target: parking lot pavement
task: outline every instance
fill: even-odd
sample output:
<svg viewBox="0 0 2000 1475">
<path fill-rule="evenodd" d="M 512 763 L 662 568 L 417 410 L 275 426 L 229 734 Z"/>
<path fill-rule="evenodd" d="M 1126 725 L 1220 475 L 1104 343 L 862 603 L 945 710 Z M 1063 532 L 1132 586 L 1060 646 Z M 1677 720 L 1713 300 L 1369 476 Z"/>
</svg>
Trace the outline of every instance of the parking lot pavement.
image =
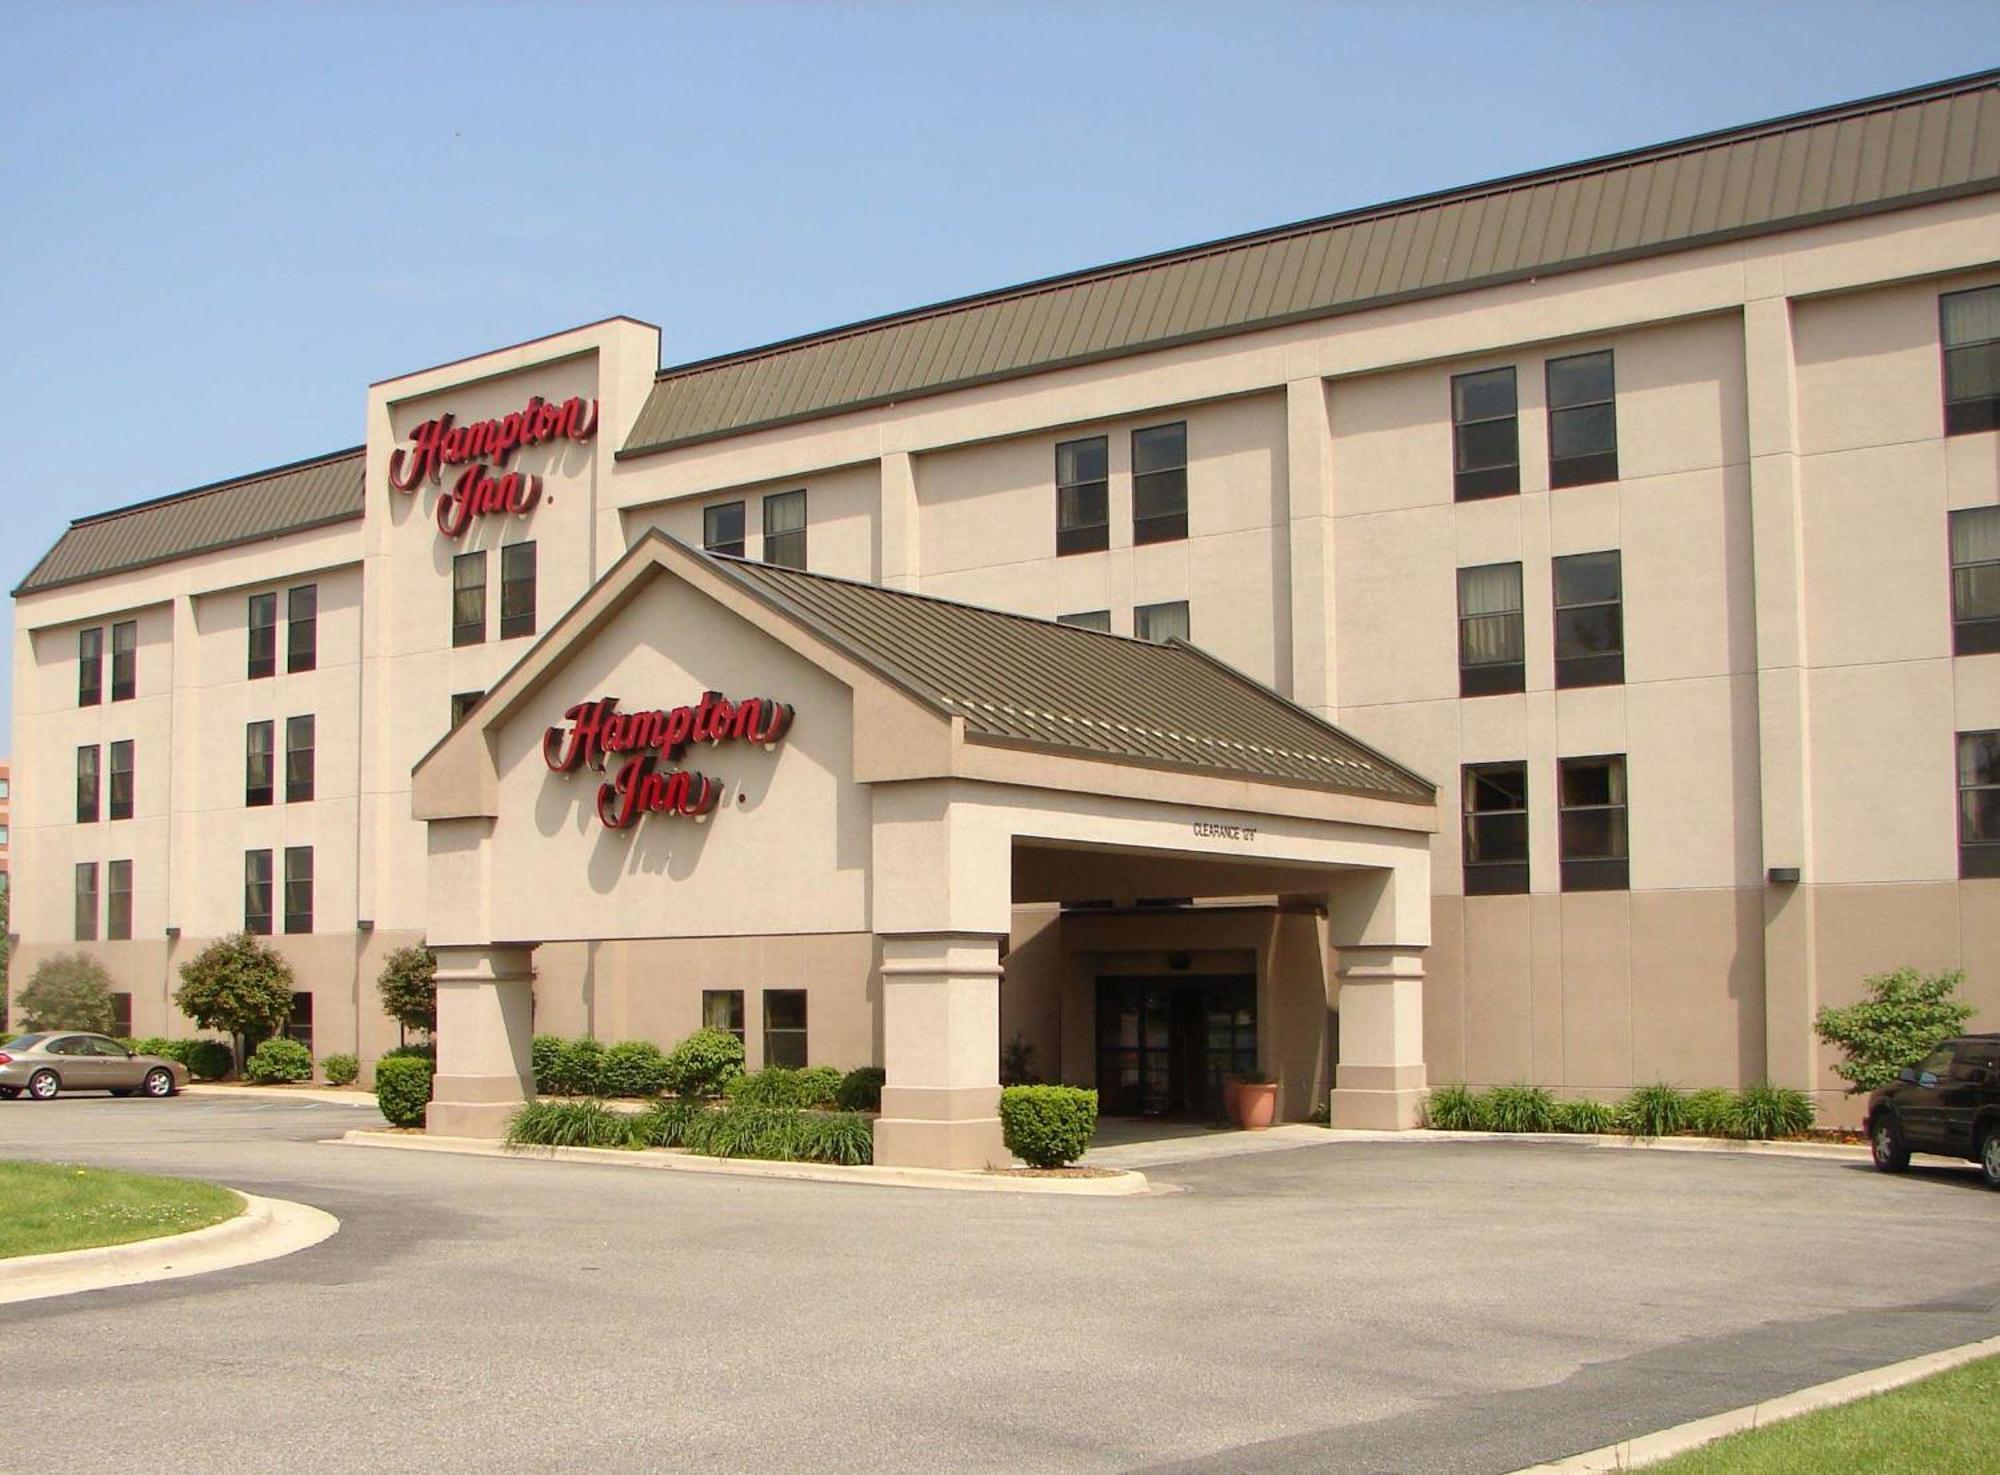
<svg viewBox="0 0 2000 1475">
<path fill-rule="evenodd" d="M 13 1421 L 8 1460 L 19 1467 L 118 1471 L 154 1455 L 185 1471 L 366 1469 L 557 1472 L 777 1465 L 922 1470 L 1500 1472 L 1926 1351 L 2000 1333 L 2000 1283 L 1992 1266 L 2000 1197 L 1943 1163 L 1897 1179 L 1836 1162 L 1584 1150 L 1559 1144 L 1345 1145 L 1217 1158 L 1150 1170 L 1187 1191 L 1127 1201 L 904 1192 L 319 1146 L 360 1115 L 352 1107 L 185 1099 L 0 1104 L 0 1153 L 198 1175 L 332 1211 L 343 1230 L 315 1250 L 212 1277 L 0 1309 L 10 1390 L 62 1419 Z"/>
</svg>

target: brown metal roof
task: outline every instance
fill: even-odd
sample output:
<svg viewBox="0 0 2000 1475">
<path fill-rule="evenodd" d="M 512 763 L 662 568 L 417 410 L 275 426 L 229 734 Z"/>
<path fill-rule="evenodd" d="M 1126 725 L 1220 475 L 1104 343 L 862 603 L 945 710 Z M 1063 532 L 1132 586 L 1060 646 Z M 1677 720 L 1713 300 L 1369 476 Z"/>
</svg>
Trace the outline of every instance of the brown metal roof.
<svg viewBox="0 0 2000 1475">
<path fill-rule="evenodd" d="M 255 542 L 361 517 L 364 509 L 364 448 L 355 448 L 191 490 L 110 512 L 76 520 L 13 592 L 18 596 L 132 570 L 167 561 Z"/>
<path fill-rule="evenodd" d="M 928 702 L 964 720 L 968 735 L 993 741 L 1076 751 L 1130 761 L 1287 782 L 1398 800 L 1431 803 L 1436 793 L 1428 781 L 1190 645 L 1150 643 L 859 582 L 717 556 L 713 561 L 764 597 Z"/>
<path fill-rule="evenodd" d="M 1551 170 L 1293 225 L 928 307 L 661 372 L 620 456 L 636 455 L 765 427 L 1189 341 L 1921 203 L 2000 187 L 2000 70 Z"/>
</svg>

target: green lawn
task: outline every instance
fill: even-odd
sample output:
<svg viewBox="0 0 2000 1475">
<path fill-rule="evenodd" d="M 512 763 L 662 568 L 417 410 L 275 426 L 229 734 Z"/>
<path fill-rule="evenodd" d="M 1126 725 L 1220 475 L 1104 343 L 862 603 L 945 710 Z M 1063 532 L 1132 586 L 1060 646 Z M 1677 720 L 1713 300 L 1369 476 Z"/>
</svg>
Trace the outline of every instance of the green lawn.
<svg viewBox="0 0 2000 1475">
<path fill-rule="evenodd" d="M 243 1201 L 225 1189 L 202 1183 L 103 1170 L 75 1164 L 0 1162 L 0 1259 L 139 1241 L 206 1227 L 242 1213 Z"/>
<path fill-rule="evenodd" d="M 1987 1475 L 2000 1466 L 2000 1357 L 1992 1357 L 1847 1405 L 1728 1438 L 1663 1463 L 1645 1467 L 1649 1475 L 1924 1475 Z"/>
</svg>

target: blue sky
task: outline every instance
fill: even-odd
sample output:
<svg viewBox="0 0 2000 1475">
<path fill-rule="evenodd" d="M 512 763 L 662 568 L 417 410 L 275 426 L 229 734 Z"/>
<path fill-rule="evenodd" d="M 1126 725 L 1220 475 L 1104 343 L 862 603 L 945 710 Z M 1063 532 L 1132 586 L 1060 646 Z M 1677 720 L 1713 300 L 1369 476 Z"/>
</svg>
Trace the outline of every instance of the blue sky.
<svg viewBox="0 0 2000 1475">
<path fill-rule="evenodd" d="M 8 5 L 9 97 L 0 115 L 0 380 L 9 429 L 0 461 L 0 577 L 10 589 L 73 517 L 359 442 L 368 381 L 621 312 L 660 324 L 673 363 L 983 288 L 1966 73 L 1995 61 L 1991 4 L 1796 3 L 1168 4 L 1068 5 Z M 8 747 L 11 641 L 0 649 L 0 754 Z"/>
</svg>

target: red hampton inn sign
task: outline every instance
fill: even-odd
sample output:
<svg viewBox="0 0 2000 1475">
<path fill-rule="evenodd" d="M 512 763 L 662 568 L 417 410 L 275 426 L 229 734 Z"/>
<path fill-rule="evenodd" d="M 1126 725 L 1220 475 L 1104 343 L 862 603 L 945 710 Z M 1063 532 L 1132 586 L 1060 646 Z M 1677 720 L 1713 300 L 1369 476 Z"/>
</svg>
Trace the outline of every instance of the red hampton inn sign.
<svg viewBox="0 0 2000 1475">
<path fill-rule="evenodd" d="M 463 536 L 476 517 L 498 514 L 525 515 L 542 499 L 542 479 L 539 475 L 505 470 L 507 462 L 518 449 L 561 439 L 583 444 L 595 438 L 599 403 L 572 397 L 558 404 L 534 397 L 520 410 L 496 419 L 459 425 L 450 413 L 422 423 L 412 432 L 410 446 L 393 451 L 388 466 L 391 487 L 413 494 L 426 479 L 441 487 L 444 467 L 463 467 L 448 490 L 440 492 L 435 518 L 441 534 L 456 539 Z"/>
<path fill-rule="evenodd" d="M 547 728 L 541 752 L 553 772 L 569 773 L 585 765 L 601 773 L 609 756 L 625 758 L 615 777 L 598 787 L 596 813 L 607 829 L 626 829 L 645 813 L 687 816 L 701 824 L 722 799 L 722 784 L 687 767 L 661 771 L 661 762 L 678 763 L 690 744 L 740 741 L 775 748 L 793 724 L 794 708 L 770 698 L 751 697 L 735 703 L 717 691 L 707 691 L 698 704 L 663 710 L 620 712 L 616 696 L 577 703 L 564 714 L 566 724 Z"/>
</svg>

